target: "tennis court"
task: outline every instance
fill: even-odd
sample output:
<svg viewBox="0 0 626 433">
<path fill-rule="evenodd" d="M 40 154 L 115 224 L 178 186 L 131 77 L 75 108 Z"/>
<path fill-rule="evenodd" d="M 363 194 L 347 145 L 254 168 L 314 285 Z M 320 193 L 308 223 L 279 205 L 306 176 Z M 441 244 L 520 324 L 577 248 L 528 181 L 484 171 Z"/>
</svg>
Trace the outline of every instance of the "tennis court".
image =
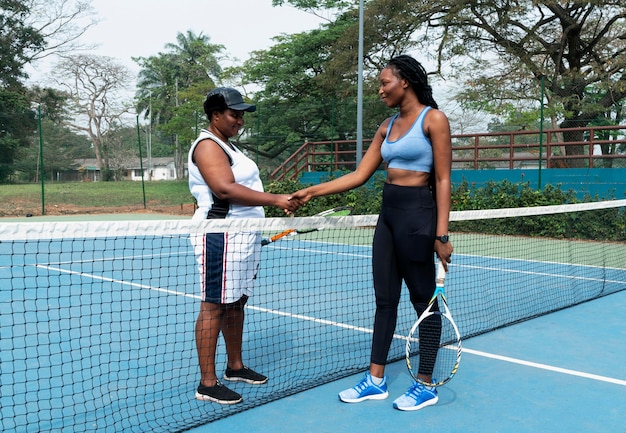
<svg viewBox="0 0 626 433">
<path fill-rule="evenodd" d="M 337 397 L 339 391 L 355 385 L 362 375 L 354 375 L 214 422 L 204 427 L 192 429 L 192 433 L 239 431 L 268 432 L 358 432 L 405 431 L 467 433 L 515 432 L 519 433 L 542 432 L 569 432 L 626 433 L 624 418 L 626 407 L 626 368 L 624 363 L 626 334 L 626 291 L 599 299 L 466 340 L 461 367 L 454 379 L 439 390 L 439 404 L 416 412 L 402 412 L 392 408 L 391 401 L 404 392 L 410 378 L 403 360 L 388 366 L 390 398 L 382 401 L 368 401 L 357 404 L 341 403 Z"/>
<path fill-rule="evenodd" d="M 623 310 L 626 305 L 626 246 L 620 243 L 535 239 L 464 234 L 456 237 L 454 262 L 447 282 L 450 307 L 466 340 L 461 369 L 453 381 L 441 389 L 439 405 L 411 414 L 392 410 L 390 400 L 349 405 L 338 402 L 337 392 L 356 383 L 368 363 L 374 302 L 370 275 L 372 218 L 352 217 L 331 223 L 314 218 L 299 224 L 327 224 L 321 231 L 280 241 L 263 248 L 258 288 L 247 309 L 244 356 L 250 366 L 271 376 L 267 386 L 233 385 L 245 397 L 242 405 L 226 406 L 196 401 L 193 396 L 199 378 L 193 330 L 197 313 L 197 272 L 189 239 L 189 221 L 16 224 L 3 225 L 0 247 L 1 316 L 0 399 L 2 431 L 164 431 L 182 431 L 197 426 L 195 431 L 341 431 L 413 428 L 453 431 L 622 431 L 626 384 Z M 389 357 L 403 359 L 405 336 L 415 318 L 407 300 L 403 298 L 397 332 Z M 410 380 L 403 360 L 389 367 L 391 395 L 403 393 Z M 263 231 L 281 231 L 294 221 L 264 221 Z M 216 365 L 226 364 L 222 346 Z M 591 299 L 596 300 L 560 310 Z"/>
</svg>

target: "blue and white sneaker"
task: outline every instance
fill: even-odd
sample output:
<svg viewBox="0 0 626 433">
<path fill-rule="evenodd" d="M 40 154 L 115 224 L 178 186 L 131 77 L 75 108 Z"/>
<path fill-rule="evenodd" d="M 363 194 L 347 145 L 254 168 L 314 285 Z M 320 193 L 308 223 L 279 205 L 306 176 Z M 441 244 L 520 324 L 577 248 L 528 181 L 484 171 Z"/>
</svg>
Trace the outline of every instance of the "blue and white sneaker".
<svg viewBox="0 0 626 433">
<path fill-rule="evenodd" d="M 438 402 L 437 388 L 425 386 L 417 382 L 415 382 L 408 390 L 405 394 L 397 398 L 393 403 L 393 407 L 400 410 L 409 411 L 419 410 L 424 407 L 433 405 Z"/>
<path fill-rule="evenodd" d="M 379 385 L 374 384 L 368 371 L 362 380 L 354 387 L 343 391 L 339 393 L 339 399 L 344 402 L 349 403 L 355 403 L 367 400 L 382 400 L 387 398 L 389 394 L 387 390 L 386 376 Z"/>
</svg>

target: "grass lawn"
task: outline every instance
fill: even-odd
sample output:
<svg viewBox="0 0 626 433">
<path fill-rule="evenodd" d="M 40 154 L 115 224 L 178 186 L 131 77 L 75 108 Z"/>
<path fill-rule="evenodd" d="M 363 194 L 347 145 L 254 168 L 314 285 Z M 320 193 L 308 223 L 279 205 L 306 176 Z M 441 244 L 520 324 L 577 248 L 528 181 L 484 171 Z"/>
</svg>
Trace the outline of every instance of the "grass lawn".
<svg viewBox="0 0 626 433">
<path fill-rule="evenodd" d="M 188 208 L 193 206 L 194 200 L 189 191 L 187 180 L 182 181 L 158 181 L 141 183 L 132 181 L 120 182 L 74 182 L 60 183 L 54 182 L 44 183 L 43 196 L 41 184 L 34 184 L 0 185 L 0 216 L 23 216 L 27 214 L 42 215 L 42 197 L 46 214 L 59 214 L 111 212 L 135 211 L 144 209 L 158 212 L 165 209 Z"/>
</svg>

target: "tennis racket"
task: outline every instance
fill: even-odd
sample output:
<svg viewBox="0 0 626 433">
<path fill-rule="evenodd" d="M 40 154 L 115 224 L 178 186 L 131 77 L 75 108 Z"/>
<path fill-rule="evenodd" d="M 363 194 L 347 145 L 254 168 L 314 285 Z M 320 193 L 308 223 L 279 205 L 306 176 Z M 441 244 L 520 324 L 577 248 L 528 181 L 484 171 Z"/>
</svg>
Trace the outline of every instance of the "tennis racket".
<svg viewBox="0 0 626 433">
<path fill-rule="evenodd" d="M 448 382 L 457 372 L 461 357 L 462 347 L 460 334 L 448 307 L 444 287 L 446 273 L 442 263 L 438 262 L 437 267 L 436 286 L 435 291 L 426 309 L 420 316 L 409 332 L 406 344 L 406 363 L 411 376 L 418 382 L 427 386 L 440 386 Z M 429 382 L 421 378 L 418 373 L 422 372 L 427 374 L 432 368 L 432 378 Z"/>
<path fill-rule="evenodd" d="M 320 229 L 314 228 L 310 229 L 290 229 L 274 235 L 269 238 L 263 238 L 261 244 L 264 246 L 274 242 L 287 236 L 293 236 L 299 234 L 314 232 Z M 332 217 L 347 216 L 351 214 L 352 208 L 348 206 L 341 206 L 326 210 L 315 215 L 321 217 Z"/>
</svg>

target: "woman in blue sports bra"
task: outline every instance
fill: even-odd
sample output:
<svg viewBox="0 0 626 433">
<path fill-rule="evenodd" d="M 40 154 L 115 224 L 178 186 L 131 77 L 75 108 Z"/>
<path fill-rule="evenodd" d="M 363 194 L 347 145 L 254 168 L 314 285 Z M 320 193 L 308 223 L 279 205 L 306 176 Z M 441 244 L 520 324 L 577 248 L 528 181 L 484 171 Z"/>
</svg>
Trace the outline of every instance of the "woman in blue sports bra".
<svg viewBox="0 0 626 433">
<path fill-rule="evenodd" d="M 384 399 L 388 397 L 385 367 L 389 350 L 395 331 L 402 281 L 407 285 L 412 303 L 418 315 L 425 310 L 435 290 L 434 253 L 444 264 L 446 271 L 453 249 L 448 239 L 451 186 L 451 135 L 448 119 L 438 108 L 427 80 L 426 72 L 420 63 L 410 56 L 402 55 L 391 59 L 380 75 L 380 95 L 386 106 L 399 108 L 398 114 L 384 121 L 377 131 L 369 148 L 355 171 L 334 180 L 298 191 L 291 196 L 306 202 L 315 197 L 343 192 L 362 185 L 371 177 L 382 162 L 386 163 L 386 174 L 381 211 L 373 240 L 373 277 L 376 305 L 370 367 L 364 378 L 354 387 L 338 393 L 343 402 L 354 403 L 370 399 Z M 416 382 L 409 387 L 408 391 L 393 402 L 394 407 L 401 410 L 415 410 L 438 403 L 437 389 L 424 386 Z M 433 365 L 419 363 L 419 373 L 427 382 L 431 380 Z M 437 352 L 436 344 L 429 350 Z M 420 356 L 420 361 L 430 357 Z"/>
</svg>

